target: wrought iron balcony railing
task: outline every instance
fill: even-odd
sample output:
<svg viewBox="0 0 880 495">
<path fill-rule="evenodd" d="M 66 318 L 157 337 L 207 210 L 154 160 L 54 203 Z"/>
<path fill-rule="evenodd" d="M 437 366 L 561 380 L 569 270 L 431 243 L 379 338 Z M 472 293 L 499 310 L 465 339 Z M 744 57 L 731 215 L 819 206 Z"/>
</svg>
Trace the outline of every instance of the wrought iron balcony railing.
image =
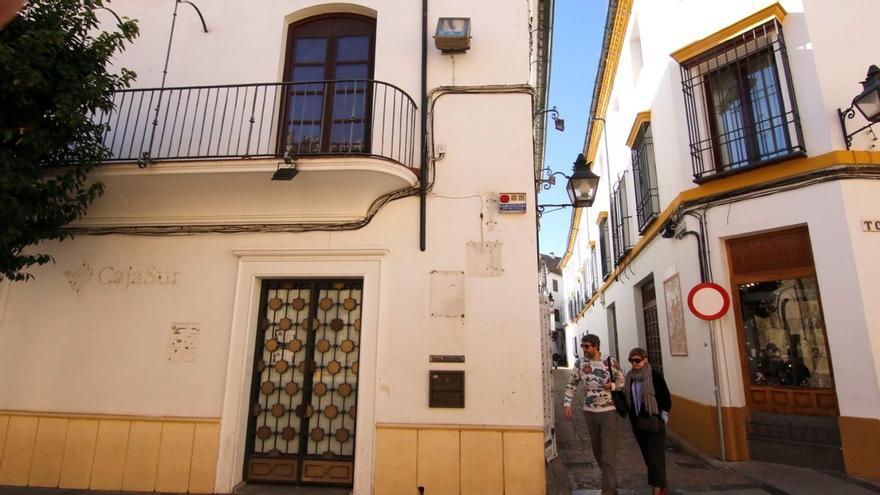
<svg viewBox="0 0 880 495">
<path fill-rule="evenodd" d="M 416 105 L 409 95 L 394 85 L 374 80 L 329 80 L 309 82 L 294 82 L 122 90 L 113 94 L 114 111 L 97 114 L 95 118 L 107 126 L 103 141 L 112 155 L 108 162 L 135 161 L 141 164 L 162 160 L 190 160 L 252 158 L 294 158 L 308 156 L 363 155 L 391 160 L 408 167 L 416 167 Z"/>
</svg>

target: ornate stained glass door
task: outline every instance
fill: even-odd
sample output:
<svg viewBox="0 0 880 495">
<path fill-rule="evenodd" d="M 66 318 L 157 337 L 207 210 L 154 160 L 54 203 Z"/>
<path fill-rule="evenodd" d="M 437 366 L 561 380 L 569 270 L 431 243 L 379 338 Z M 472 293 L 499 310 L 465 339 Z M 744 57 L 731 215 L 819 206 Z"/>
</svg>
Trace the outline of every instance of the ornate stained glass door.
<svg viewBox="0 0 880 495">
<path fill-rule="evenodd" d="M 268 280 L 263 282 L 258 327 L 245 466 L 245 479 L 254 482 L 352 484 L 353 478 L 359 348 L 361 323 L 362 280 L 319 281 L 315 280 Z"/>
</svg>

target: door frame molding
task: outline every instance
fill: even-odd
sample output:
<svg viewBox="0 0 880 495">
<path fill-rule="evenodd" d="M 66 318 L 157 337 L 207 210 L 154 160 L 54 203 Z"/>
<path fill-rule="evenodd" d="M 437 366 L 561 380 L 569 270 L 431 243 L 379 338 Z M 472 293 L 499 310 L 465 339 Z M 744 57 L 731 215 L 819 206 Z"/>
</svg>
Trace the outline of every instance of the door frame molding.
<svg viewBox="0 0 880 495">
<path fill-rule="evenodd" d="M 215 478 L 215 492 L 231 493 L 236 485 L 242 482 L 253 362 L 253 349 L 256 344 L 256 323 L 258 316 L 261 285 L 264 279 L 283 278 L 321 278 L 354 277 L 363 279 L 362 331 L 358 394 L 358 414 L 356 428 L 359 436 L 355 451 L 354 493 L 368 492 L 372 484 L 372 460 L 374 447 L 375 399 L 379 330 L 380 302 L 384 299 L 379 291 L 383 259 L 390 251 L 385 248 L 320 249 L 270 249 L 234 250 L 230 253 L 238 258 L 238 263 L 232 312 L 230 338 L 220 428 L 220 445 Z"/>
</svg>

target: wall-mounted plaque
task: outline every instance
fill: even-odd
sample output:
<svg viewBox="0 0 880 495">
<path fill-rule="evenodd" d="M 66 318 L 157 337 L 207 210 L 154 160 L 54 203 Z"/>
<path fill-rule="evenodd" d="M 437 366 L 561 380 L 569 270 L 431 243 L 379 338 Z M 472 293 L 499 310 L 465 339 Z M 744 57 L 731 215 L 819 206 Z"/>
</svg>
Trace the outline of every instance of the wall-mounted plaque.
<svg viewBox="0 0 880 495">
<path fill-rule="evenodd" d="M 429 355 L 429 362 L 436 363 L 465 363 L 465 355 Z"/>
</svg>

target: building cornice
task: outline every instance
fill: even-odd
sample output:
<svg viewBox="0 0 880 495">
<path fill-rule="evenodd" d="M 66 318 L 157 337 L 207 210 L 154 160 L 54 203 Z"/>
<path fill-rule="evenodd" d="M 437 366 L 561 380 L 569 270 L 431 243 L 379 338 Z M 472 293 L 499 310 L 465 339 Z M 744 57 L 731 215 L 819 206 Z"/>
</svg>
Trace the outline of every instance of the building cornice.
<svg viewBox="0 0 880 495">
<path fill-rule="evenodd" d="M 684 206 L 727 194 L 733 194 L 781 181 L 824 171 L 830 171 L 844 167 L 853 167 L 864 170 L 871 169 L 876 173 L 880 173 L 880 151 L 833 151 L 822 155 L 794 159 L 771 166 L 764 167 L 705 183 L 697 187 L 682 191 L 670 202 L 659 216 L 645 231 L 637 243 L 618 264 L 602 286 L 597 290 L 572 319 L 573 323 L 579 321 L 598 299 L 616 280 L 617 276 L 627 268 L 662 230 L 663 226 L 674 213 Z"/>
<path fill-rule="evenodd" d="M 596 81 L 597 88 L 594 89 L 591 117 L 584 149 L 588 161 L 593 162 L 601 130 L 604 126 L 604 120 L 598 120 L 594 117 L 604 118 L 606 112 L 622 49 L 623 40 L 629 20 L 632 9 L 633 0 L 618 0 L 610 8 L 603 45 L 604 49 Z M 572 216 L 566 251 L 560 264 L 560 268 L 564 268 L 573 253 L 574 245 L 576 241 L 582 213 L 581 209 L 575 209 Z"/>
</svg>

